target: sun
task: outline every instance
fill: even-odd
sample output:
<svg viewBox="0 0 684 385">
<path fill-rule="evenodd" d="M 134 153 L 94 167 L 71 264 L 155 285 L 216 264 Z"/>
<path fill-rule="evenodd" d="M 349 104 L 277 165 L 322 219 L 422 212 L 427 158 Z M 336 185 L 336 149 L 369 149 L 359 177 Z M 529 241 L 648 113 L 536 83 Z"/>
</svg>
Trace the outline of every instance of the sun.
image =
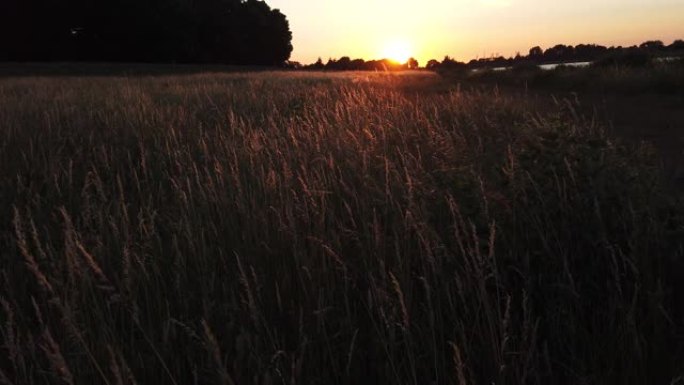
<svg viewBox="0 0 684 385">
<path fill-rule="evenodd" d="M 395 40 L 387 43 L 384 48 L 382 54 L 383 58 L 391 60 L 400 64 L 405 64 L 412 55 L 412 49 L 411 45 L 408 41 L 404 40 Z"/>
</svg>

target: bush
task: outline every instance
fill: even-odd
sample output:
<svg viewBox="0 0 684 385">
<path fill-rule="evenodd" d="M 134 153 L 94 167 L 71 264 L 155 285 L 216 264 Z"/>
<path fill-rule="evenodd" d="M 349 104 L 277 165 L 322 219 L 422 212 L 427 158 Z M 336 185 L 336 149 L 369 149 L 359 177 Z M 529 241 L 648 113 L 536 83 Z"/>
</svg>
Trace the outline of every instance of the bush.
<svg viewBox="0 0 684 385">
<path fill-rule="evenodd" d="M 522 63 L 517 63 L 512 67 L 511 72 L 518 74 L 536 74 L 543 71 L 538 64 L 530 62 L 520 62 Z"/>
<path fill-rule="evenodd" d="M 591 66 L 600 68 L 611 67 L 645 68 L 653 66 L 654 58 L 650 53 L 638 51 L 620 51 L 622 52 L 607 55 L 595 61 Z"/>
</svg>

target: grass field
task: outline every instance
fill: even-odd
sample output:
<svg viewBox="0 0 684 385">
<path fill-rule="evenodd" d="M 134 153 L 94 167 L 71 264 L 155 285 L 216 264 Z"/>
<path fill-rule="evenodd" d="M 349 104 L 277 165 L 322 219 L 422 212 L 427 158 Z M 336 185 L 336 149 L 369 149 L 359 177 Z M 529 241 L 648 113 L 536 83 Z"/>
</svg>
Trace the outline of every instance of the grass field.
<svg viewBox="0 0 684 385">
<path fill-rule="evenodd" d="M 141 77 L 7 77 L 0 80 L 0 384 L 483 384 L 680 384 L 684 379 L 684 205 L 666 184 L 662 162 L 653 146 L 606 135 L 610 123 L 586 114 L 565 99 L 540 108 L 530 100 L 495 91 L 459 89 L 430 74 L 389 75 L 259 73 Z"/>
</svg>

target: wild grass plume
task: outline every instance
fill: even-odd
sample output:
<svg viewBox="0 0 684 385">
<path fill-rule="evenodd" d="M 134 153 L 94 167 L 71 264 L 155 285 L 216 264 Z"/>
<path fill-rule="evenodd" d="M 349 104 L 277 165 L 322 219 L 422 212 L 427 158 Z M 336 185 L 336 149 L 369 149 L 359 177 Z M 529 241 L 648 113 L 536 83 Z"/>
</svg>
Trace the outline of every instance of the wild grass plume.
<svg viewBox="0 0 684 385">
<path fill-rule="evenodd" d="M 669 384 L 684 375 L 683 209 L 663 183 L 661 165 L 649 146 L 623 142 L 605 135 L 605 124 L 576 112 L 569 101 L 539 110 L 528 101 L 493 92 L 431 87 L 432 75 L 250 73 L 146 77 L 29 77 L 0 79 L 0 383 L 213 384 Z"/>
</svg>

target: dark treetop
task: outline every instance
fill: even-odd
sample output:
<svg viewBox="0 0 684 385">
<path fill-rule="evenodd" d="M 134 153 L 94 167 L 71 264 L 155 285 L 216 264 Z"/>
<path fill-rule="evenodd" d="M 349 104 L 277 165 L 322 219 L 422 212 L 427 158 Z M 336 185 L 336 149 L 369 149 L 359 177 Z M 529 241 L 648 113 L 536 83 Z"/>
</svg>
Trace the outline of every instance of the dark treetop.
<svg viewBox="0 0 684 385">
<path fill-rule="evenodd" d="M 290 57 L 292 36 L 287 19 L 279 10 L 270 8 L 265 2 L 254 0 L 5 0 L 0 2 L 0 61 L 99 61 L 146 62 L 213 63 L 247 65 L 281 65 Z"/>
</svg>

